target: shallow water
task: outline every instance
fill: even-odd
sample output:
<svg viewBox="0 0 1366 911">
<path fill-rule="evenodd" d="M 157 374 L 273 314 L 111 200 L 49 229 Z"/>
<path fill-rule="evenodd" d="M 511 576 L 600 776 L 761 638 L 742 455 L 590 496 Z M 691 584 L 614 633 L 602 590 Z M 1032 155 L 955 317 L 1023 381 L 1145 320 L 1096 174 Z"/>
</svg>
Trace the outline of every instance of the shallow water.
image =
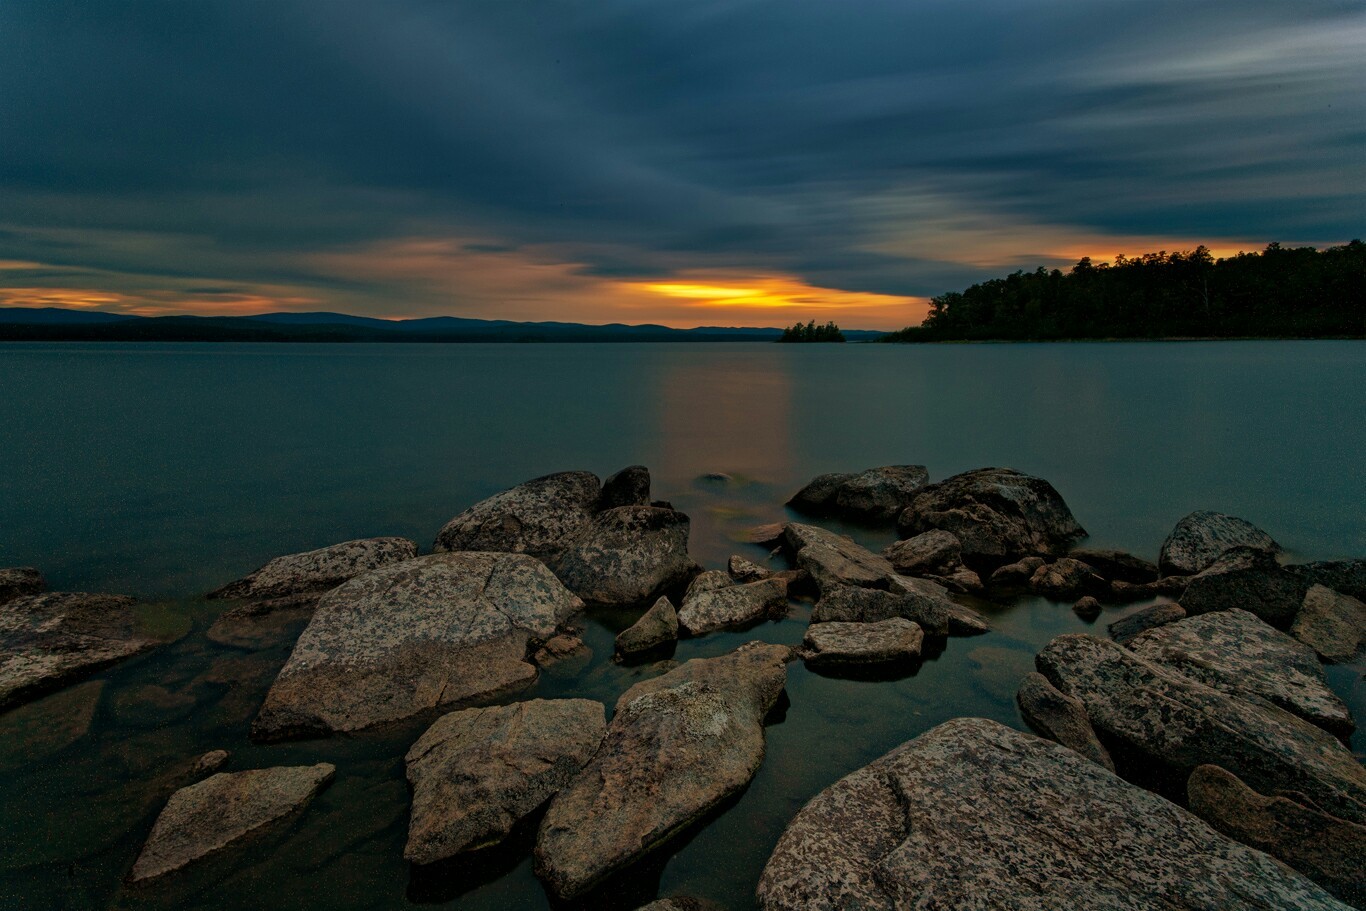
<svg viewBox="0 0 1366 911">
<path fill-rule="evenodd" d="M 195 597 L 275 556 L 365 535 L 404 534 L 426 548 L 445 519 L 491 492 L 550 471 L 584 467 L 603 476 L 630 462 L 651 467 L 655 494 L 692 515 L 692 553 L 710 568 L 736 553 L 763 560 L 763 549 L 736 542 L 750 525 L 785 518 L 782 502 L 813 474 L 893 463 L 926 463 L 935 481 L 967 468 L 1003 464 L 1051 479 L 1098 544 L 1152 556 L 1174 521 L 1194 508 L 1214 508 L 1253 520 L 1285 545 L 1292 561 L 1366 554 L 1366 344 L 1352 342 L 910 346 L 644 345 L 0 345 L 0 565 L 39 565 L 54 588 L 127 592 L 148 600 L 147 620 L 179 641 L 0 720 L 0 908 L 401 908 L 412 902 L 462 908 L 546 908 L 525 851 L 511 850 L 413 879 L 401 855 L 409 803 L 401 759 L 422 723 L 359 737 L 256 747 L 245 734 L 289 643 L 255 652 L 215 646 L 203 634 L 219 608 Z M 1108 608 L 1093 628 L 1062 605 L 1028 597 L 1008 606 L 987 605 L 994 632 L 949 642 L 908 678 L 877 682 L 827 678 L 791 665 L 786 700 L 768 729 L 768 757 L 749 790 L 710 820 L 613 885 L 612 905 L 630 908 L 658 894 L 688 892 L 747 909 L 762 864 L 788 819 L 815 791 L 948 717 L 978 714 L 1020 727 L 1012 695 L 1034 652 L 1056 634 L 1102 627 L 1129 608 Z M 324 760 L 338 765 L 337 781 L 301 817 L 251 846 L 165 887 L 129 891 L 119 885 L 159 809 L 193 757 L 220 746 L 233 752 L 229 769 Z M 616 611 L 587 618 L 592 659 L 551 668 L 528 696 L 584 695 L 607 703 L 658 666 L 621 668 L 610 661 L 612 635 L 631 618 Z M 719 654 L 750 638 L 797 643 L 810 607 L 797 601 L 787 621 L 680 643 L 675 658 Z M 1360 719 L 1366 715 L 1361 673 L 1334 667 L 1329 678 Z M 854 529 L 864 543 L 881 546 L 893 535 Z M 71 724 L 94 706 L 88 733 Z"/>
</svg>

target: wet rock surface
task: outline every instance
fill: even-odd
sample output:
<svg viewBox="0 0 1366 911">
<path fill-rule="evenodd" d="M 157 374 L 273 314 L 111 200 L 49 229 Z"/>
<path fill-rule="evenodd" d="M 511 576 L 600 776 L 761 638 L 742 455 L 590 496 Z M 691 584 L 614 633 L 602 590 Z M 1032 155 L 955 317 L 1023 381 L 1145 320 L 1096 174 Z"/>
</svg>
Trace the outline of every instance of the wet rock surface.
<svg viewBox="0 0 1366 911">
<path fill-rule="evenodd" d="M 281 599 L 291 596 L 323 593 L 356 576 L 388 564 L 413 559 L 417 554 L 417 543 L 399 536 L 353 540 L 306 552 L 276 557 L 251 574 L 217 589 L 206 596 L 211 599 Z"/>
<path fill-rule="evenodd" d="M 1113 772 L 1115 768 L 1109 753 L 1100 742 L 1080 701 L 1059 691 L 1042 674 L 1032 672 L 1024 676 L 1017 694 L 1017 703 L 1026 722 L 1041 735 L 1070 749 Z"/>
<path fill-rule="evenodd" d="M 1366 638 L 1366 604 L 1352 596 L 1315 584 L 1309 588 L 1291 629 L 1291 634 L 1300 641 L 1313 648 L 1326 662 L 1350 662 L 1360 654 Z"/>
<path fill-rule="evenodd" d="M 410 749 L 406 758 L 407 777 L 413 789 L 412 812 L 404 857 L 412 863 L 428 864 L 499 842 L 521 821 L 566 785 L 596 751 L 606 726 L 603 704 L 583 699 L 521 701 L 507 706 L 465 709 L 445 715 L 429 728 Z"/>
<path fill-rule="evenodd" d="M 46 590 L 46 581 L 38 569 L 30 567 L 14 567 L 0 569 L 0 605 L 19 597 L 38 594 Z"/>
<path fill-rule="evenodd" d="M 764 911 L 832 911 L 836 909 L 959 908 L 1053 911 L 1060 908 L 1271 909 L 1297 908 L 1341 911 L 1341 905 L 1318 886 L 1262 854 L 1223 836 L 1176 805 L 1132 785 L 1069 749 L 983 719 L 959 719 L 942 724 L 822 791 L 797 814 L 780 839 L 761 877 L 757 896 Z"/>
<path fill-rule="evenodd" d="M 1179 521 L 1162 545 L 1159 557 L 1159 569 L 1166 575 L 1199 573 L 1211 566 L 1226 552 L 1236 547 L 1243 547 L 1270 555 L 1279 553 L 1281 548 L 1268 534 L 1245 520 L 1213 511 L 1201 510 L 1190 513 Z"/>
<path fill-rule="evenodd" d="M 564 585 L 588 603 L 603 605 L 629 605 L 649 603 L 667 589 L 681 585 L 699 570 L 688 553 L 689 518 L 681 512 L 649 506 L 625 506 L 601 512 L 563 540 L 557 553 L 547 559 L 547 564 Z"/>
<path fill-rule="evenodd" d="M 1185 779 L 1196 766 L 1214 762 L 1230 770 L 1260 791 L 1271 793 L 1284 790 L 1302 791 L 1323 810 L 1357 822 L 1366 821 L 1366 771 L 1334 736 L 1269 703 L 1232 696 L 1148 660 L 1115 643 L 1088 635 L 1070 634 L 1055 638 L 1035 657 L 1038 670 L 1059 690 L 1081 701 L 1096 732 L 1112 750 L 1116 743 Z"/>
<path fill-rule="evenodd" d="M 1127 644 L 1135 637 L 1147 631 L 1186 618 L 1186 612 L 1182 605 L 1174 603 L 1160 603 L 1136 611 L 1110 624 L 1107 630 L 1112 639 L 1121 644 Z"/>
<path fill-rule="evenodd" d="M 993 567 L 1032 555 L 1056 557 L 1064 554 L 1073 542 L 1087 536 L 1055 488 L 1045 480 L 1005 468 L 984 468 L 960 474 L 920 489 L 898 519 L 898 529 L 907 537 L 938 529 L 953 533 L 961 540 L 963 557 L 970 565 L 979 562 Z"/>
<path fill-rule="evenodd" d="M 1328 686 L 1321 665 L 1313 650 L 1285 633 L 1280 632 L 1245 610 L 1230 610 L 1183 619 L 1141 633 L 1126 643 L 1138 655 L 1220 690 L 1236 695 L 1260 697 L 1340 736 L 1350 734 L 1354 726 L 1348 708 Z"/>
<path fill-rule="evenodd" d="M 589 472 L 572 471 L 553 474 L 531 480 L 479 502 L 450 520 L 439 532 L 434 545 L 436 551 L 479 551 L 525 553 L 544 557 L 555 552 L 564 538 L 584 525 L 597 509 L 602 488 L 598 478 Z"/>
<path fill-rule="evenodd" d="M 692 660 L 659 677 L 637 683 L 622 696 L 599 749 L 587 766 L 553 799 L 539 830 L 535 853 L 537 873 L 554 895 L 568 900 L 581 895 L 605 878 L 655 849 L 749 783 L 764 758 L 763 720 L 784 689 L 789 648 L 753 642 L 722 657 Z"/>
<path fill-rule="evenodd" d="M 326 762 L 312 766 L 282 767 L 216 774 L 197 784 L 177 790 L 159 816 L 128 878 L 133 883 L 145 882 L 179 870 L 210 855 L 223 850 L 272 823 L 304 808 L 333 778 L 336 769 Z"/>
<path fill-rule="evenodd" d="M 678 622 L 681 629 L 691 636 L 697 636 L 725 628 L 749 625 L 765 620 L 782 618 L 787 612 L 787 584 L 783 579 L 767 578 L 758 581 L 708 590 L 686 598 L 678 611 Z"/>
<path fill-rule="evenodd" d="M 913 661 L 920 656 L 924 633 L 918 625 L 906 619 L 897 617 L 872 623 L 850 622 L 833 622 L 813 624 L 809 627 L 803 641 L 803 659 L 811 668 L 902 663 Z"/>
<path fill-rule="evenodd" d="M 663 646 L 676 640 L 679 634 L 679 624 L 678 615 L 671 601 L 666 597 L 660 597 L 655 604 L 630 627 L 620 633 L 615 640 L 616 651 L 622 655 L 629 656 L 644 653 Z"/>
<path fill-rule="evenodd" d="M 142 632 L 134 611 L 135 599 L 119 595 L 63 592 L 50 592 L 17 597 L 0 606 L 0 711 L 17 705 L 93 673 L 97 670 L 155 648 L 161 642 Z"/>
<path fill-rule="evenodd" d="M 268 694 L 252 730 L 257 739 L 323 735 L 334 731 L 349 731 L 519 689 L 536 680 L 536 668 L 525 660 L 530 642 L 548 640 L 583 604 L 537 560 L 527 555 L 495 553 L 437 554 L 384 567 L 354 579 L 325 595 Z"/>
</svg>

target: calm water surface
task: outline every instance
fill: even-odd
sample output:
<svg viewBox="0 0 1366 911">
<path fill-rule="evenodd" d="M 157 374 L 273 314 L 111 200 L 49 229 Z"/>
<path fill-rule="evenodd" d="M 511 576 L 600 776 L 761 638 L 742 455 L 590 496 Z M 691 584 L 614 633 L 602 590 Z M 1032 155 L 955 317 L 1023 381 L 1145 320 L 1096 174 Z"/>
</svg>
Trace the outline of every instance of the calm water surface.
<svg viewBox="0 0 1366 911">
<path fill-rule="evenodd" d="M 147 622 L 181 636 L 175 644 L 98 676 L 96 684 L 0 717 L 0 908 L 389 909 L 417 904 L 476 909 L 548 907 L 523 846 L 414 879 L 401 857 L 409 802 L 401 758 L 423 724 L 358 737 L 255 747 L 245 734 L 289 643 L 253 652 L 216 646 L 203 636 L 219 607 L 196 596 L 279 555 L 361 536 L 406 535 L 427 548 L 444 521 L 476 500 L 533 476 L 578 467 L 605 475 L 631 462 L 650 466 L 656 494 L 692 515 L 692 553 L 710 568 L 734 552 L 763 560 L 763 550 L 738 542 L 749 525 L 786 518 L 782 502 L 815 473 L 893 463 L 925 463 L 935 481 L 969 468 L 1000 464 L 1046 477 L 1058 487 L 1096 543 L 1152 556 L 1176 519 L 1198 507 L 1244 516 L 1273 533 L 1295 559 L 1331 559 L 1366 554 L 1366 344 L 1352 342 L 929 346 L 625 345 L 0 345 L 0 565 L 39 565 L 55 589 L 120 591 L 144 598 Z M 1058 633 L 1092 629 L 1063 605 L 1028 597 L 1010 605 L 976 605 L 993 616 L 993 633 L 949 642 L 907 678 L 878 682 L 828 678 L 791 666 L 785 706 L 768 729 L 768 757 L 750 789 L 711 820 L 617 882 L 605 906 L 631 908 L 659 894 L 687 892 L 746 909 L 765 858 L 791 815 L 819 789 L 939 721 L 975 714 L 1020 727 L 1012 692 L 1036 650 Z M 291 827 L 163 888 L 128 890 L 118 884 L 188 759 L 220 746 L 233 752 L 229 769 L 330 760 L 338 780 Z M 612 636 L 633 617 L 615 612 L 588 617 L 593 658 L 550 669 L 529 696 L 583 695 L 607 702 L 661 666 L 622 668 L 610 662 Z M 679 643 L 676 659 L 719 654 L 750 638 L 798 643 L 811 605 L 795 602 L 788 621 Z M 1366 718 L 1366 692 L 1358 672 L 1330 668 L 1330 682 Z M 67 718 L 99 693 L 92 726 L 72 742 Z M 855 530 L 857 538 L 880 547 L 893 535 Z M 1099 628 L 1130 608 L 1107 608 Z"/>
</svg>

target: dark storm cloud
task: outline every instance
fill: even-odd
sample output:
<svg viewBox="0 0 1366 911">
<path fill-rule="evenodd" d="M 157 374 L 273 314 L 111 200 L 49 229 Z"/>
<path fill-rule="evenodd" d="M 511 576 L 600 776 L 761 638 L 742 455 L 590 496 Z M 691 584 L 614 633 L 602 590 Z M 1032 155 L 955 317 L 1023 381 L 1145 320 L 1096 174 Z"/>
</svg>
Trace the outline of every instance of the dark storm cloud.
<svg viewBox="0 0 1366 911">
<path fill-rule="evenodd" d="M 1340 241 L 1359 233 L 1366 192 L 1363 146 L 1366 6 L 1358 2 L 1084 2 L 1080 0 L 863 2 L 498 2 L 137 2 L 6 0 L 0 17 L 0 258 L 140 276 L 183 277 L 201 288 L 251 283 L 345 290 L 383 313 L 387 278 L 320 268 L 316 254 L 367 250 L 412 237 L 455 237 L 473 255 L 552 249 L 580 275 L 631 279 L 706 269 L 785 273 L 828 288 L 927 295 L 1000 270 L 1000 264 L 1052 261 L 1066 237 Z"/>
</svg>

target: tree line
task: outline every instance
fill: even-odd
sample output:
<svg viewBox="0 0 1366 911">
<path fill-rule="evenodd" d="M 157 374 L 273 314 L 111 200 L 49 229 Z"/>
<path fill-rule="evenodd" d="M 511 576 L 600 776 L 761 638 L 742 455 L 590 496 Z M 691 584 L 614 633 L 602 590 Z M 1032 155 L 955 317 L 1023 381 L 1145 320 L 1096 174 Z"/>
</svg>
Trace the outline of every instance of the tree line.
<svg viewBox="0 0 1366 911">
<path fill-rule="evenodd" d="M 832 321 L 828 322 L 823 325 L 817 325 L 813 319 L 805 324 L 799 322 L 785 329 L 778 341 L 784 343 L 835 342 L 845 342 L 845 338 L 839 327 Z"/>
<path fill-rule="evenodd" d="M 1192 251 L 1148 253 L 1131 259 L 1120 254 L 1113 262 L 1096 262 L 1084 257 L 1068 272 L 1041 267 L 1031 272 L 1022 271 L 933 298 L 925 322 L 882 337 L 884 341 L 1019 340 L 1192 337 L 1366 337 L 1366 244 L 1356 240 L 1319 251 L 1312 247 L 1287 248 L 1273 242 L 1262 251 L 1215 259 L 1203 244 Z"/>
</svg>

